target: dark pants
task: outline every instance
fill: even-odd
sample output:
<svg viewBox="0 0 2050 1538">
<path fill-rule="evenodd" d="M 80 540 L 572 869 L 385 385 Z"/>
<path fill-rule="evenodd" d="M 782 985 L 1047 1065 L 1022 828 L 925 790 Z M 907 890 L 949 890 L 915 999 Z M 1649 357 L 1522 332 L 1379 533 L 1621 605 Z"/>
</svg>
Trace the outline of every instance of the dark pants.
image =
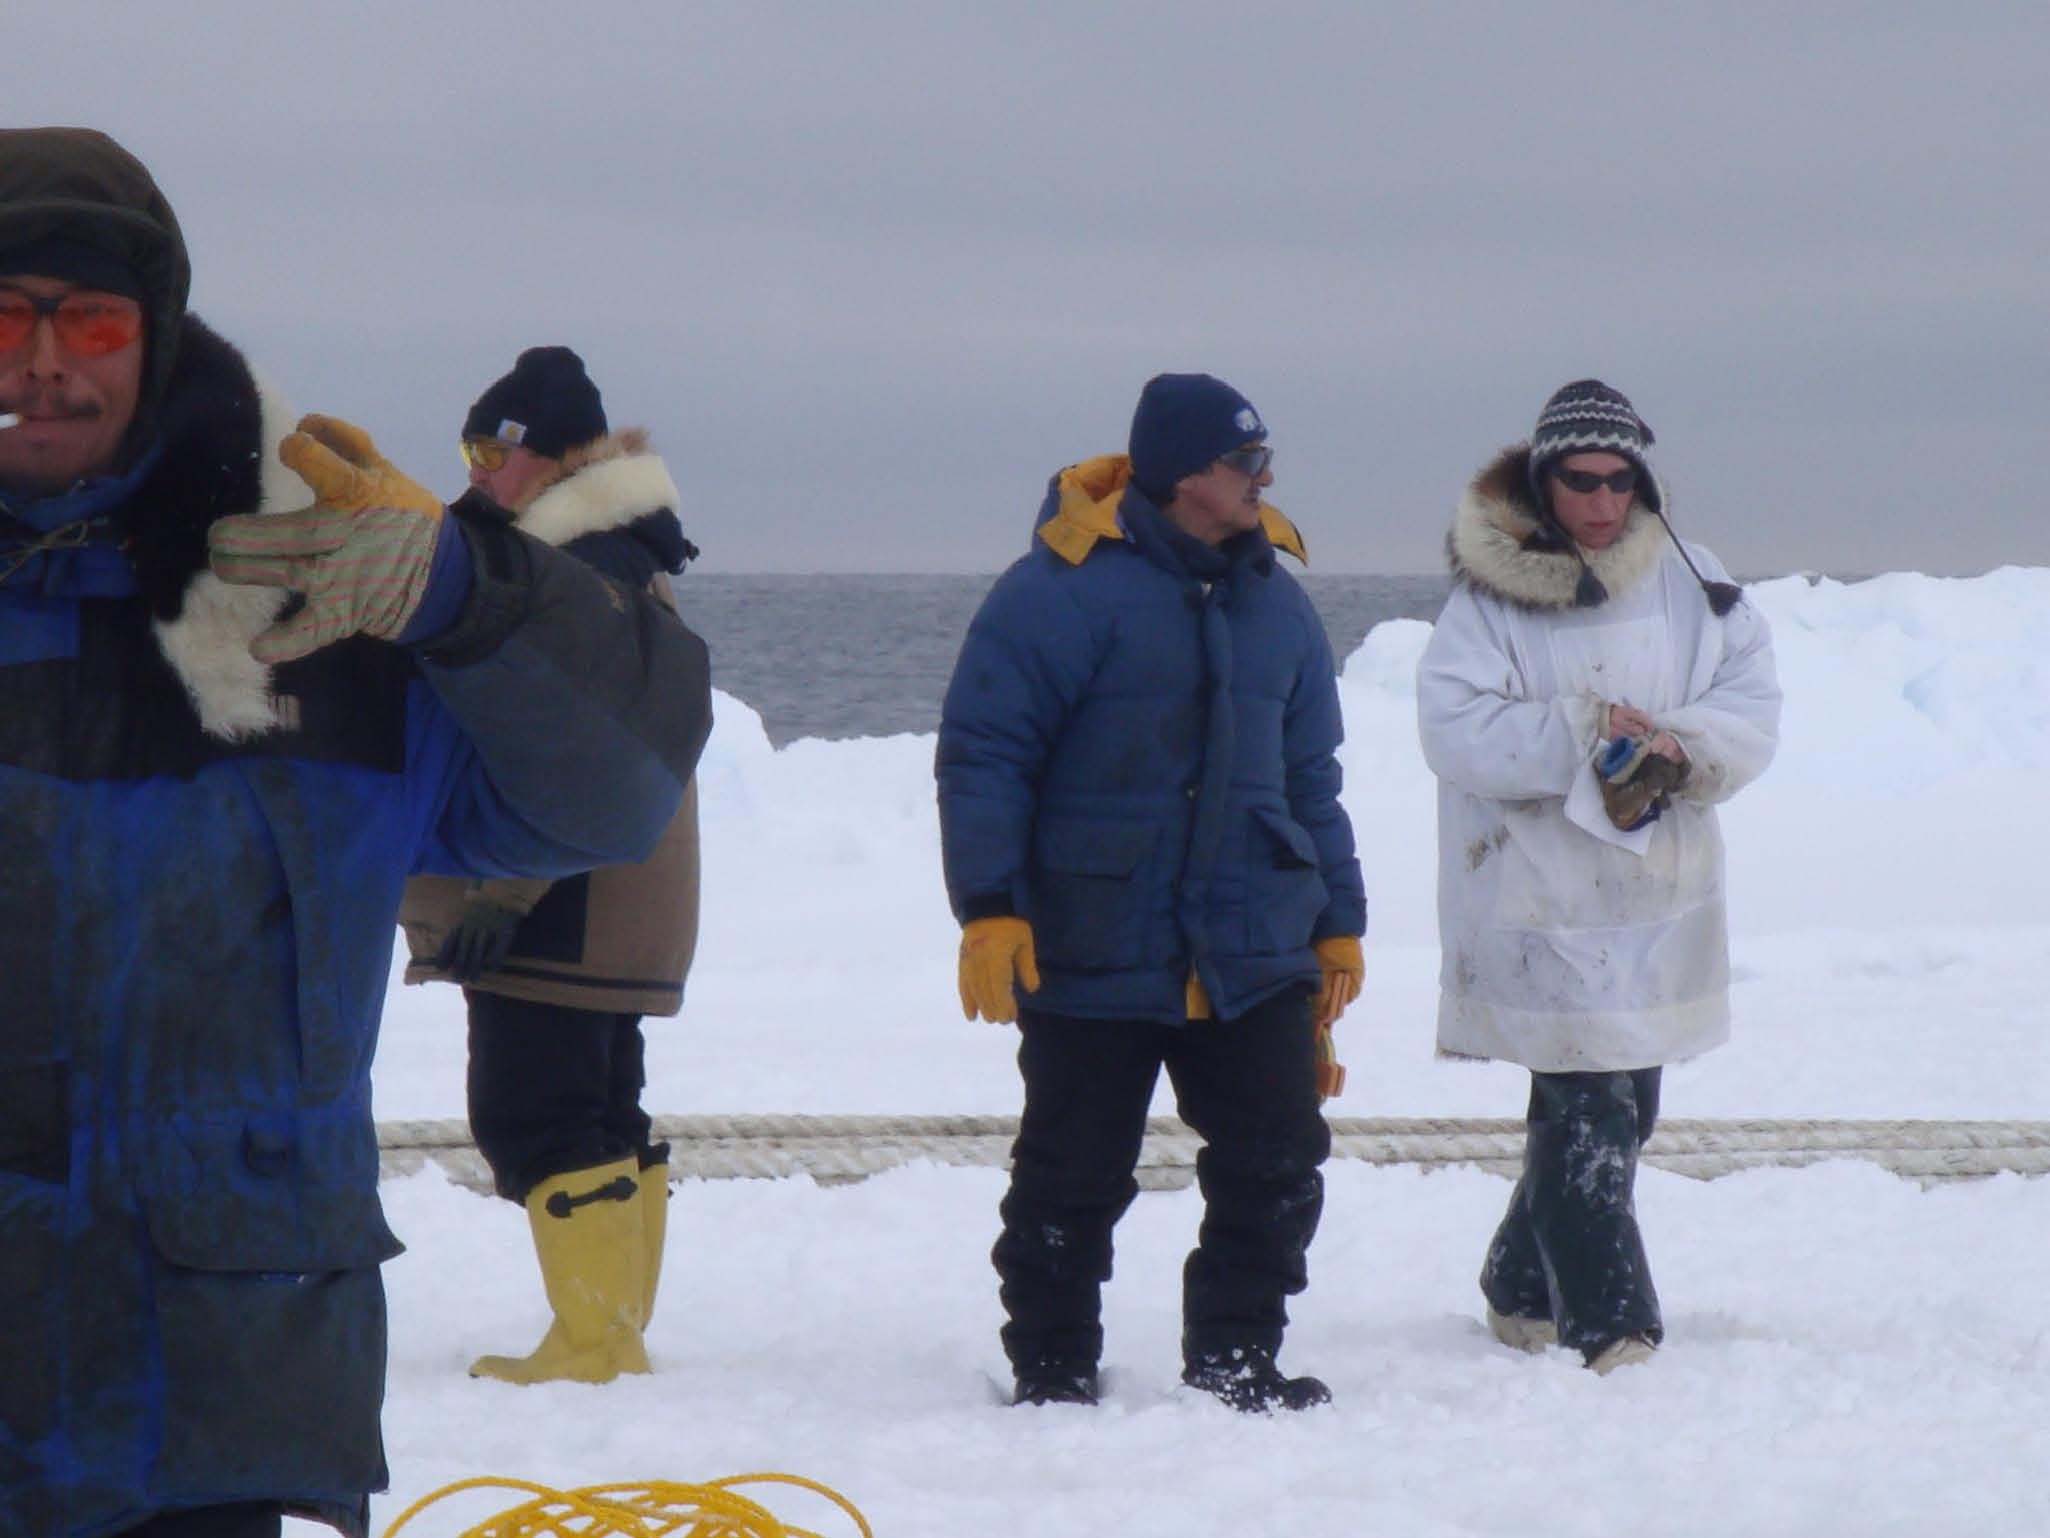
<svg viewBox="0 0 2050 1538">
<path fill-rule="evenodd" d="M 468 1110 L 473 1135 L 501 1196 L 522 1204 L 536 1185 L 564 1173 L 637 1155 L 643 1168 L 666 1161 L 667 1146 L 650 1144 L 651 1120 L 639 1105 L 644 1082 L 644 1043 L 638 1015 L 601 1012 L 513 999 L 478 990 L 464 990 L 469 1004 Z"/>
<path fill-rule="evenodd" d="M 273 1503 L 257 1502 L 201 1507 L 157 1515 L 137 1526 L 121 1530 L 115 1538 L 279 1538 L 281 1527 L 280 1509 Z"/>
<path fill-rule="evenodd" d="M 1182 1118 L 1206 1141 L 1196 1165 L 1206 1212 L 1183 1274 L 1184 1354 L 1192 1358 L 1239 1347 L 1278 1351 L 1287 1317 L 1284 1300 L 1307 1286 L 1306 1253 L 1319 1221 L 1330 1136 L 1315 1094 L 1313 1030 L 1307 989 L 1294 987 L 1229 1022 L 1203 1021 L 1184 1025 L 1080 1019 L 1022 1010 L 1019 1060 L 1026 1096 L 993 1262 L 1001 1278 L 1004 1347 L 1015 1369 L 1077 1372 L 1094 1369 L 1101 1352 L 1100 1293 L 1112 1272 L 1112 1230 L 1138 1191 L 1134 1176 L 1152 1091 L 1162 1065 L 1169 1074 Z"/>
<path fill-rule="evenodd" d="M 1657 1118 L 1661 1068 L 1625 1072 L 1532 1074 L 1524 1171 L 1512 1192 L 1507 1213 L 1489 1248 L 1481 1279 L 1482 1292 L 1497 1313 L 1554 1320 L 1561 1344 L 1586 1352 L 1626 1335 L 1643 1334 L 1658 1342 L 1664 1336 L 1659 1307 L 1634 1209 L 1634 1183 L 1639 1150 L 1651 1135 Z"/>
</svg>

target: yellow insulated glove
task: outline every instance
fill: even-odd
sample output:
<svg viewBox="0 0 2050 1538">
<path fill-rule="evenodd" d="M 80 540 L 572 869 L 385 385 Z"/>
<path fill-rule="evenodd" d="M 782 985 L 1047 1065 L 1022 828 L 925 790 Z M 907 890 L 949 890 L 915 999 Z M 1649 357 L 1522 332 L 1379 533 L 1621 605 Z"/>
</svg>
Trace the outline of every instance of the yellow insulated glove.
<svg viewBox="0 0 2050 1538">
<path fill-rule="evenodd" d="M 280 459 L 310 486 L 321 503 L 343 511 L 358 512 L 372 508 L 407 510 L 438 520 L 444 509 L 439 498 L 403 473 L 378 451 L 369 432 L 344 420 L 313 413 L 302 418 L 295 432 L 280 445 Z"/>
<path fill-rule="evenodd" d="M 251 653 L 263 662 L 289 662 L 358 632 L 389 640 L 400 636 L 426 592 L 444 511 L 439 499 L 391 465 L 377 450 L 368 432 L 338 419 L 308 415 L 280 447 L 280 458 L 312 488 L 316 505 L 297 512 L 232 516 L 218 520 L 208 532 L 212 571 L 224 582 L 282 588 L 303 595 L 304 607 L 251 642 Z"/>
<path fill-rule="evenodd" d="M 1013 986 L 1014 977 L 1030 993 L 1041 986 L 1031 930 L 1027 921 L 1011 916 L 994 916 L 970 921 L 963 929 L 959 957 L 959 991 L 965 1019 L 974 1020 L 978 1014 L 993 1023 L 1014 1023 L 1017 1017 L 1017 1004 Z"/>
<path fill-rule="evenodd" d="M 1321 984 L 1313 1015 L 1316 1026 L 1314 1047 L 1318 1098 L 1322 1101 L 1342 1094 L 1347 1073 L 1336 1054 L 1333 1025 L 1361 991 L 1365 965 L 1359 938 L 1351 936 L 1329 936 L 1313 946 L 1320 965 Z"/>
<path fill-rule="evenodd" d="M 1316 1028 L 1314 1041 L 1316 1092 L 1320 1102 L 1336 1097 L 1343 1093 L 1347 1075 L 1345 1067 L 1337 1058 L 1332 1028 L 1328 1025 L 1320 1025 Z"/>
<path fill-rule="evenodd" d="M 1314 945 L 1321 973 L 1321 986 L 1314 1013 L 1316 1024 L 1327 1027 L 1333 1024 L 1360 993 L 1364 975 L 1363 950 L 1358 936 L 1329 936 Z"/>
</svg>

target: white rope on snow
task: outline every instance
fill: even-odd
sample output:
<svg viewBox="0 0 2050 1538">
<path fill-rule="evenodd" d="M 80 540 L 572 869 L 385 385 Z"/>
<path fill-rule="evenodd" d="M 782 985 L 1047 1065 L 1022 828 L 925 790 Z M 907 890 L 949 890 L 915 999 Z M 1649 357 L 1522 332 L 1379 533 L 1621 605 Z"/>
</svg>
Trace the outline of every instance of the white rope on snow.
<svg viewBox="0 0 2050 1538">
<path fill-rule="evenodd" d="M 1800 1167 L 1830 1160 L 1856 1159 L 1923 1182 L 2010 1173 L 2050 1174 L 2050 1122 L 2020 1121 L 1675 1119 L 1661 1123 L 1642 1156 L 1650 1166 L 1700 1180 L 1764 1167 Z M 810 1177 L 823 1183 L 846 1182 L 921 1161 L 948 1166 L 1005 1167 L 1017 1129 L 1015 1116 L 814 1116 L 810 1115 L 658 1116 L 653 1135 L 671 1145 L 671 1169 L 678 1178 L 704 1179 Z M 1465 1164 L 1511 1176 L 1521 1168 L 1525 1128 L 1517 1119 L 1330 1118 L 1334 1158 L 1433 1169 Z M 448 1120 L 379 1123 L 380 1174 L 387 1177 L 413 1173 L 431 1161 L 464 1186 L 488 1191 L 490 1180 L 464 1121 Z M 1154 1190 L 1189 1185 L 1200 1140 L 1176 1117 L 1150 1118 L 1137 1174 L 1141 1185 Z"/>
</svg>

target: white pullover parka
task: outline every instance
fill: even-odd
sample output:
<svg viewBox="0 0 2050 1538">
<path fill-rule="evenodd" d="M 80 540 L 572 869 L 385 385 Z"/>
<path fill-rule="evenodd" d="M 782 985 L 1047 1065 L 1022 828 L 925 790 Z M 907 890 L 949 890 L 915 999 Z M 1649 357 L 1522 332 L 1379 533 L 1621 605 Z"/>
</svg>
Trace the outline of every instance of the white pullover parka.
<svg viewBox="0 0 2050 1538">
<path fill-rule="evenodd" d="M 1528 449 L 1505 451 L 1475 481 L 1458 508 L 1448 543 L 1456 586 L 1419 664 L 1418 702 L 1423 754 L 1439 781 L 1439 909 L 1442 956 L 1438 1049 L 1446 1055 L 1508 1060 L 1545 1073 L 1645 1068 L 1695 1056 L 1727 1039 L 1729 978 L 1723 852 L 1715 808 L 1765 770 L 1776 748 L 1781 700 L 1766 621 L 1747 599 L 1719 618 L 1658 521 L 1640 503 L 1611 547 L 1585 557 L 1610 596 L 1594 608 L 1574 606 L 1581 559 L 1539 521 L 1528 485 Z M 1682 743 L 1689 775 L 1659 820 L 1630 834 L 1615 829 L 1604 815 L 1592 762 L 1604 703 L 1638 708 Z M 1727 580 L 1713 556 L 1691 543 L 1686 550 L 1708 579 Z"/>
</svg>

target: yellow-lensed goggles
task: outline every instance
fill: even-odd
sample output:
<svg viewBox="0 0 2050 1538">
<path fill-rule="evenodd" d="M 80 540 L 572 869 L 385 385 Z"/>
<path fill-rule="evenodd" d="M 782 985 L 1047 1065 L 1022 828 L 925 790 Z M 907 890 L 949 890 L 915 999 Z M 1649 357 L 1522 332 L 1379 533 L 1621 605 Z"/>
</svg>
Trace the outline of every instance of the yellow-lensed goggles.
<svg viewBox="0 0 2050 1538">
<path fill-rule="evenodd" d="M 513 446 L 493 437 L 464 438 L 459 447 L 465 466 L 489 473 L 498 470 L 505 464 Z"/>
</svg>

